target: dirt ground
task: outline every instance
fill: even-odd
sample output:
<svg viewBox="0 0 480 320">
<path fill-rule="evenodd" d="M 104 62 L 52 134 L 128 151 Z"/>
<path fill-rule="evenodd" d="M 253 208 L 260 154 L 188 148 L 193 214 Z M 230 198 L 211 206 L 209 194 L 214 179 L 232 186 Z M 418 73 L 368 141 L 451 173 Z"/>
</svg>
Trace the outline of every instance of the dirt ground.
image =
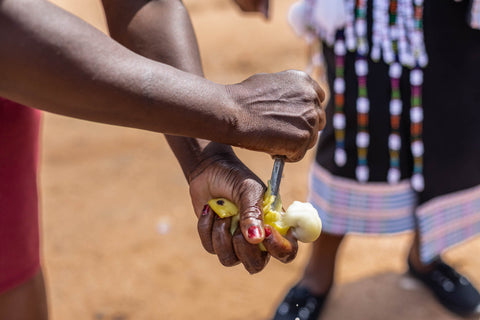
<svg viewBox="0 0 480 320">
<path fill-rule="evenodd" d="M 262 273 L 251 276 L 240 266 L 229 268 L 222 267 L 216 258 L 202 250 L 196 231 L 196 222 L 189 199 L 187 185 L 179 167 L 161 135 L 131 129 L 107 126 L 46 114 L 44 120 L 41 181 L 42 193 L 43 260 L 47 278 L 52 320 L 77 319 L 112 320 L 145 319 L 268 319 L 287 288 L 299 278 L 309 252 L 309 246 L 302 244 L 296 261 L 285 265 L 272 260 Z M 456 319 L 436 304 L 431 296 L 414 281 L 404 276 L 406 254 L 411 238 L 409 234 L 387 237 L 348 237 L 341 249 L 335 286 L 322 319 L 411 319 Z M 258 16 L 242 16 L 229 0 L 187 0 L 186 4 L 190 11 L 198 37 L 207 77 L 217 82 L 228 83 L 239 81 L 256 72 L 272 72 L 291 68 L 303 69 L 305 65 L 305 45 L 292 32 L 286 22 L 286 13 L 292 0 L 273 1 L 273 19 L 267 23 Z M 282 189 L 284 203 L 305 199 L 307 191 L 307 175 L 314 152 L 310 152 L 302 162 L 286 166 Z M 445 257 L 480 286 L 480 255 L 480 240 L 473 240 L 450 251 Z M 60 5 L 77 14 L 100 29 L 105 30 L 104 18 L 98 0 L 54 0 Z M 238 149 L 239 156 L 264 180 L 268 178 L 273 163 L 268 156 Z"/>
</svg>

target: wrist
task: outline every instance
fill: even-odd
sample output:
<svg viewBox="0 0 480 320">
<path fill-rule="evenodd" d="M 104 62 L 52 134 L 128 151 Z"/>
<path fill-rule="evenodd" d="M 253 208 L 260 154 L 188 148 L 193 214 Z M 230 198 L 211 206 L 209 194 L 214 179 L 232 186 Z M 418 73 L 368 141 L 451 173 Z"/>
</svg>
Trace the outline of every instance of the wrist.
<svg viewBox="0 0 480 320">
<path fill-rule="evenodd" d="M 245 98 L 249 96 L 239 84 L 224 85 L 225 99 L 223 117 L 221 120 L 224 124 L 224 128 L 226 128 L 225 136 L 225 143 L 235 146 L 244 147 L 244 142 L 247 137 L 248 131 L 245 124 L 247 124 L 251 122 L 249 115 L 241 106 L 249 103 Z"/>
<path fill-rule="evenodd" d="M 232 161 L 237 158 L 231 146 L 214 142 L 210 142 L 204 147 L 198 155 L 197 160 L 190 168 L 185 174 L 189 184 L 208 167 L 213 163 L 220 161 Z"/>
</svg>

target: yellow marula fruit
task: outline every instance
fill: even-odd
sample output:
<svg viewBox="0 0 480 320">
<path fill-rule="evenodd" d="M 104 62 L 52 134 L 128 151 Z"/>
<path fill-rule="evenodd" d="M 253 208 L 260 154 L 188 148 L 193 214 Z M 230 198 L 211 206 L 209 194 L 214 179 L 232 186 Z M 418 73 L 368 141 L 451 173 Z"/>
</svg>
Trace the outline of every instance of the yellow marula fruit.
<svg viewBox="0 0 480 320">
<path fill-rule="evenodd" d="M 299 241 L 306 242 L 311 242 L 316 240 L 320 234 L 321 230 L 321 222 L 316 211 L 310 203 L 303 203 L 296 201 L 286 210 L 288 211 L 283 213 L 281 199 L 279 198 L 274 209 L 271 204 L 274 203 L 276 197 L 271 194 L 270 182 L 264 196 L 263 205 L 264 223 L 270 225 L 276 229 L 281 235 L 285 236 L 290 228 L 292 228 L 293 234 Z M 232 221 L 230 230 L 232 234 L 237 230 L 239 220 L 238 209 L 236 205 L 230 201 L 224 198 L 218 198 L 209 200 L 208 204 L 217 215 L 222 218 L 232 217 Z"/>
</svg>

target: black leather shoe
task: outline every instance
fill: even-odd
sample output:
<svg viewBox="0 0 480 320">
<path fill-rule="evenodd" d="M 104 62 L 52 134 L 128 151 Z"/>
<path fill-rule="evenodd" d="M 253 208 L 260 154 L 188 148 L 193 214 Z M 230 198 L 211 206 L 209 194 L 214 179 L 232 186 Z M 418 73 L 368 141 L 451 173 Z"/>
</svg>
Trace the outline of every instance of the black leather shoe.
<svg viewBox="0 0 480 320">
<path fill-rule="evenodd" d="M 467 278 L 458 273 L 451 267 L 439 259 L 435 263 L 435 267 L 432 271 L 425 273 L 421 273 L 417 272 L 408 260 L 409 272 L 411 275 L 419 280 L 430 289 L 440 303 L 450 311 L 458 315 L 465 317 L 475 316 L 480 314 L 480 295 L 473 285 L 469 282 Z"/>
<path fill-rule="evenodd" d="M 297 285 L 292 288 L 289 291 L 282 302 L 278 307 L 274 316 L 273 320 L 317 320 L 322 310 L 328 294 L 322 295 L 315 295 L 305 288 Z"/>
</svg>

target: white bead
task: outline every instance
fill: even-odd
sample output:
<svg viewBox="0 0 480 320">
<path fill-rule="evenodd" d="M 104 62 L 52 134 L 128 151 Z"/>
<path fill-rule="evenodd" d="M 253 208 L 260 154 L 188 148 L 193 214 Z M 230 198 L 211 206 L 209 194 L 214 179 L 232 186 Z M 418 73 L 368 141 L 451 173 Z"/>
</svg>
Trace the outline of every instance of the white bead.
<svg viewBox="0 0 480 320">
<path fill-rule="evenodd" d="M 402 71 L 402 66 L 398 63 L 394 63 L 390 65 L 389 71 L 389 75 L 391 78 L 398 79 L 401 77 Z"/>
<path fill-rule="evenodd" d="M 384 51 L 384 59 L 385 63 L 389 64 L 393 62 L 395 58 L 395 54 L 394 54 L 393 50 L 389 49 L 385 50 Z"/>
<path fill-rule="evenodd" d="M 368 45 L 366 41 L 360 41 L 358 45 L 358 46 L 357 50 L 360 55 L 365 56 L 367 55 L 368 51 Z"/>
<path fill-rule="evenodd" d="M 345 28 L 345 36 L 346 38 L 351 37 L 355 37 L 354 29 L 351 25 L 347 25 Z"/>
<path fill-rule="evenodd" d="M 384 16 L 383 12 L 380 11 L 382 10 L 374 10 L 373 14 L 374 20 L 374 21 L 379 23 L 384 20 Z M 380 9 L 380 6 L 378 6 L 378 9 Z M 376 7 L 375 9 L 377 9 Z"/>
<path fill-rule="evenodd" d="M 399 99 L 392 99 L 390 102 L 390 114 L 396 116 L 401 114 L 402 112 L 402 101 Z"/>
<path fill-rule="evenodd" d="M 365 148 L 368 147 L 369 143 L 369 134 L 365 132 L 358 132 L 356 136 L 356 142 L 357 146 L 361 148 Z"/>
<path fill-rule="evenodd" d="M 424 151 L 424 146 L 422 141 L 416 141 L 412 143 L 411 147 L 412 155 L 415 157 L 419 157 L 423 155 Z"/>
<path fill-rule="evenodd" d="M 374 12 L 373 10 L 374 16 L 374 21 L 376 22 L 378 21 L 379 26 L 383 27 L 388 21 L 388 17 L 387 14 L 386 16 L 384 11 L 389 9 L 381 5 L 377 5 L 377 3 L 374 4 L 374 5 Z M 377 2 L 379 1 L 375 1 L 373 2 Z M 375 10 L 375 9 L 379 9 L 377 10 Z"/>
<path fill-rule="evenodd" d="M 423 4 L 423 0 L 414 0 L 415 5 L 420 6 Z"/>
<path fill-rule="evenodd" d="M 412 68 L 413 67 L 415 63 L 415 59 L 413 55 L 414 54 L 407 54 L 404 58 L 404 62 L 403 64 L 408 67 Z"/>
<path fill-rule="evenodd" d="M 415 86 L 418 86 L 422 84 L 423 82 L 423 72 L 419 69 L 415 69 L 411 71 L 410 76 L 410 83 Z"/>
<path fill-rule="evenodd" d="M 363 76 L 367 75 L 368 71 L 368 65 L 366 61 L 367 60 L 360 59 L 362 60 L 358 60 L 355 62 L 355 66 L 356 74 L 359 76 Z"/>
<path fill-rule="evenodd" d="M 388 170 L 387 181 L 392 184 L 397 183 L 400 179 L 401 173 L 400 175 L 400 170 L 397 168 L 391 168 Z"/>
<path fill-rule="evenodd" d="M 399 135 L 397 134 L 390 134 L 389 139 L 389 148 L 392 150 L 396 150 L 396 151 L 400 150 L 401 146 L 401 139 Z"/>
<path fill-rule="evenodd" d="M 357 35 L 361 37 L 365 36 L 367 32 L 367 28 L 366 21 L 362 19 L 358 20 L 357 20 L 355 24 L 355 30 Z"/>
<path fill-rule="evenodd" d="M 418 57 L 418 60 L 419 66 L 423 68 L 427 66 L 428 62 L 428 58 L 427 54 L 424 53 L 422 54 Z"/>
<path fill-rule="evenodd" d="M 411 181 L 413 189 L 417 191 L 418 192 L 420 192 L 424 190 L 424 179 L 423 175 L 417 173 L 412 176 Z"/>
<path fill-rule="evenodd" d="M 400 41 L 398 44 L 398 48 L 399 52 L 404 52 L 408 49 L 408 45 L 406 41 Z"/>
<path fill-rule="evenodd" d="M 381 34 L 380 36 L 379 32 L 374 32 L 374 34 L 372 36 L 372 42 L 375 44 L 380 44 L 382 39 Z M 375 29 L 374 31 L 376 31 Z M 379 29 L 378 31 L 380 31 Z"/>
<path fill-rule="evenodd" d="M 345 150 L 340 148 L 336 148 L 334 158 L 337 165 L 337 166 L 342 167 L 345 165 L 347 158 L 347 156 Z"/>
<path fill-rule="evenodd" d="M 357 112 L 362 113 L 368 113 L 369 111 L 369 101 L 367 98 L 363 97 L 359 97 L 357 100 L 356 109 L 357 107 Z"/>
<path fill-rule="evenodd" d="M 419 107 L 412 107 L 410 111 L 410 117 L 412 122 L 417 123 L 423 121 L 423 108 Z"/>
<path fill-rule="evenodd" d="M 412 44 L 416 46 L 417 45 L 421 44 L 423 40 L 423 34 L 419 32 L 413 32 L 415 33 L 411 34 L 411 40 Z"/>
<path fill-rule="evenodd" d="M 412 19 L 407 19 L 407 30 L 413 30 L 414 28 L 414 20 Z M 412 14 L 413 14 L 413 10 L 409 10 L 409 15 Z"/>
<path fill-rule="evenodd" d="M 308 27 L 307 24 L 308 19 L 307 18 L 307 9 L 306 5 L 304 1 L 298 1 L 291 6 L 288 13 L 288 21 L 295 33 L 299 36 L 304 36 L 307 32 Z"/>
<path fill-rule="evenodd" d="M 335 113 L 333 117 L 333 125 L 335 129 L 344 129 L 346 125 L 346 119 L 344 114 L 340 113 Z"/>
<path fill-rule="evenodd" d="M 334 81 L 334 91 L 335 93 L 339 93 L 341 94 L 345 92 L 345 82 L 343 78 L 336 78 Z"/>
<path fill-rule="evenodd" d="M 381 50 L 379 46 L 374 46 L 371 51 L 371 56 L 372 60 L 376 62 L 380 60 L 381 56 Z"/>
<path fill-rule="evenodd" d="M 394 40 L 398 39 L 399 35 L 399 31 L 397 27 L 394 26 L 390 28 L 390 36 L 392 40 Z"/>
<path fill-rule="evenodd" d="M 368 181 L 369 175 L 369 168 L 366 166 L 358 166 L 356 169 L 356 174 L 357 180 L 363 183 L 367 181 Z"/>
<path fill-rule="evenodd" d="M 390 40 L 386 39 L 385 38 L 382 42 L 382 46 L 384 49 L 385 50 L 389 49 L 387 48 L 392 48 L 392 45 Z"/>
<path fill-rule="evenodd" d="M 345 43 L 343 40 L 339 40 L 335 42 L 334 50 L 336 55 L 343 56 L 346 54 L 346 50 Z"/>
<path fill-rule="evenodd" d="M 328 33 L 326 34 L 322 37 L 321 38 L 325 39 L 325 40 L 330 47 L 333 43 L 334 45 L 335 39 L 335 34 L 331 33 Z"/>
<path fill-rule="evenodd" d="M 356 47 L 356 39 L 353 37 L 347 37 L 346 41 L 347 47 L 349 51 L 353 51 Z"/>
</svg>

